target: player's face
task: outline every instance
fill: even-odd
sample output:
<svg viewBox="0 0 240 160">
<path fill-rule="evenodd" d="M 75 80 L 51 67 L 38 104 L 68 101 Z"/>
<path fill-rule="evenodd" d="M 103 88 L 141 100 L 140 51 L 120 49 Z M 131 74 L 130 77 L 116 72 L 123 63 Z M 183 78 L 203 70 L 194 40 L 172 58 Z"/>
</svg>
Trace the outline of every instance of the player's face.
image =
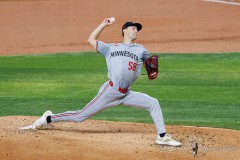
<svg viewBox="0 0 240 160">
<path fill-rule="evenodd" d="M 125 29 L 125 36 L 126 36 L 130 39 L 134 41 L 135 40 L 136 40 L 138 36 L 138 32 L 137 27 L 133 26 L 131 26 Z"/>
</svg>

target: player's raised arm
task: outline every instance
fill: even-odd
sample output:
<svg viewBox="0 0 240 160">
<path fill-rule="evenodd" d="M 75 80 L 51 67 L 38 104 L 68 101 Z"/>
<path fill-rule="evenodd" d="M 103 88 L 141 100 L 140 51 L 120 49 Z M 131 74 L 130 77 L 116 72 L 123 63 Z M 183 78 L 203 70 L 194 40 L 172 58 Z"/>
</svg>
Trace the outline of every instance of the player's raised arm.
<svg viewBox="0 0 240 160">
<path fill-rule="evenodd" d="M 95 50 L 97 45 L 96 42 L 100 34 L 106 26 L 113 24 L 115 21 L 115 19 L 113 18 L 105 18 L 101 23 L 90 35 L 87 41 L 88 41 L 89 45 L 90 44 Z"/>
</svg>

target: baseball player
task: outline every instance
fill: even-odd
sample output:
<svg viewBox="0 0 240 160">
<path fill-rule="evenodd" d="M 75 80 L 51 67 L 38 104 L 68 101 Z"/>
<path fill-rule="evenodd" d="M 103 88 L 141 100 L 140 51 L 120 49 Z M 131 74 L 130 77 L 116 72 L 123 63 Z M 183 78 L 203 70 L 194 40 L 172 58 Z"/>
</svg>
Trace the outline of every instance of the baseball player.
<svg viewBox="0 0 240 160">
<path fill-rule="evenodd" d="M 138 33 L 142 28 L 141 23 L 127 22 L 122 26 L 123 43 L 107 43 L 97 40 L 101 32 L 107 27 L 112 25 L 115 21 L 110 21 L 110 18 L 105 18 L 95 30 L 91 33 L 89 37 L 88 42 L 97 52 L 102 54 L 106 60 L 108 71 L 108 76 L 109 80 L 102 85 L 97 95 L 81 110 L 63 112 L 65 113 L 54 114 L 50 111 L 46 111 L 43 116 L 34 122 L 31 129 L 36 129 L 44 124 L 53 122 L 64 121 L 68 121 L 81 122 L 89 118 L 99 112 L 106 109 L 114 106 L 121 105 L 140 108 L 145 109 L 150 112 L 150 114 L 155 124 L 158 133 L 156 143 L 161 145 L 180 146 L 181 143 L 171 138 L 166 132 L 164 121 L 161 109 L 158 100 L 146 94 L 138 92 L 132 91 L 131 87 L 133 83 L 139 76 L 143 65 L 147 65 L 146 61 L 153 62 L 157 60 L 156 58 L 150 59 L 152 57 L 148 51 L 143 46 L 139 44 L 133 43 L 138 37 Z M 158 70 L 155 70 L 148 74 L 149 79 L 153 79 L 157 77 Z"/>
</svg>

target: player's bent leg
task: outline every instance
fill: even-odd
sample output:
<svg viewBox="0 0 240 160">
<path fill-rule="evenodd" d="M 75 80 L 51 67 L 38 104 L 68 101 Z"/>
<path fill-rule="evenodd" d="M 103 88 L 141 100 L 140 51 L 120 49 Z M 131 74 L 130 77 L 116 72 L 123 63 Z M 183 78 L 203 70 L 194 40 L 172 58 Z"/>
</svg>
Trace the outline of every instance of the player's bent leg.
<svg viewBox="0 0 240 160">
<path fill-rule="evenodd" d="M 162 145 L 168 145 L 178 147 L 176 146 L 181 146 L 181 143 L 173 139 L 168 135 L 167 136 L 166 131 L 162 113 L 160 105 L 157 99 L 154 98 L 142 93 L 138 92 L 130 91 L 130 92 L 123 100 L 122 104 L 125 105 L 133 107 L 142 108 L 147 109 L 150 113 L 157 129 L 158 134 L 157 137 L 156 143 Z"/>
<path fill-rule="evenodd" d="M 164 121 L 161 108 L 159 103 L 158 100 L 146 94 L 139 92 L 130 91 L 130 92 L 123 100 L 122 104 L 127 106 L 139 108 L 147 109 L 150 113 L 153 120 L 156 126 L 158 134 L 166 132 L 165 127 Z"/>
</svg>

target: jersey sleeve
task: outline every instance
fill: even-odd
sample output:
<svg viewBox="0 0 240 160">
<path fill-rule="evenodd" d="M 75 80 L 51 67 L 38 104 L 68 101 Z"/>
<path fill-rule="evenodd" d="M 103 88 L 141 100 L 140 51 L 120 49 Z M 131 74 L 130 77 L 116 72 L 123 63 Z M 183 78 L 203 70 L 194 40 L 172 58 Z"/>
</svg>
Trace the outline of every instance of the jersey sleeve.
<svg viewBox="0 0 240 160">
<path fill-rule="evenodd" d="M 110 45 L 101 41 L 97 41 L 97 45 L 96 49 L 99 54 L 99 51 L 102 55 L 106 56 L 107 52 L 108 53 Z"/>
<path fill-rule="evenodd" d="M 146 60 L 147 59 L 151 56 L 149 52 L 144 48 L 143 53 L 143 55 L 142 60 L 144 64 Z"/>
</svg>

